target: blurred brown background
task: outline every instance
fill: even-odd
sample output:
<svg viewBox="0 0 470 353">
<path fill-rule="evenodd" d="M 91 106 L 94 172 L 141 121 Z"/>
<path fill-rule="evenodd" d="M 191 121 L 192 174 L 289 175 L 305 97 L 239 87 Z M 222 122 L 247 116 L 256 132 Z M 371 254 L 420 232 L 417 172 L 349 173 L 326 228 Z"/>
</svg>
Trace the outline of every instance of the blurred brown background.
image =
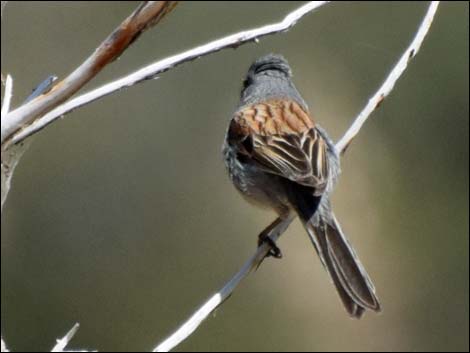
<svg viewBox="0 0 470 353">
<path fill-rule="evenodd" d="M 290 32 L 262 39 L 260 43 L 224 51 L 183 65 L 154 80 L 113 95 L 73 113 L 37 136 L 18 168 L 2 221 L 1 254 L 1 329 L 10 347 L 18 351 L 46 350 L 78 320 L 82 326 L 71 347 L 111 350 L 149 350 L 187 318 L 204 300 L 228 280 L 254 251 L 257 234 L 274 216 L 245 203 L 230 184 L 219 152 L 227 124 L 237 103 L 242 78 L 253 59 L 270 52 L 283 53 L 293 66 L 295 82 L 318 120 L 337 140 L 385 77 L 411 39 L 426 10 L 427 3 L 333 3 L 302 19 Z M 359 322 L 348 318 L 298 221 L 279 242 L 285 256 L 282 261 L 267 260 L 189 340 L 179 347 L 178 351 L 333 351 L 340 350 L 363 351 L 469 351 L 469 3 L 442 3 L 430 32 L 420 52 L 390 96 L 368 122 L 343 159 L 343 174 L 333 199 L 337 215 L 375 283 L 384 308 L 381 315 L 368 314 Z M 51 74 L 63 77 L 76 67 L 112 29 L 136 7 L 137 2 L 11 2 L 6 9 L 1 34 L 2 72 L 10 72 L 15 79 L 14 104 L 19 104 L 35 85 Z M 132 71 L 151 62 L 234 32 L 280 20 L 301 2 L 189 2 L 180 4 L 164 22 L 148 32 L 85 90 Z"/>
</svg>

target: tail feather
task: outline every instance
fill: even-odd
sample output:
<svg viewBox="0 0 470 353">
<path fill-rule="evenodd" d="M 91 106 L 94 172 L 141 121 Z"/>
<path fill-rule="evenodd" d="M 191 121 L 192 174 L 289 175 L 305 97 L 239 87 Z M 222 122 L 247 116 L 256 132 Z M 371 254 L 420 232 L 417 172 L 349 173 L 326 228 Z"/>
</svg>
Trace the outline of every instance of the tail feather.
<svg viewBox="0 0 470 353">
<path fill-rule="evenodd" d="M 308 234 L 313 243 L 322 262 L 329 274 L 348 313 L 353 317 L 360 318 L 366 309 L 370 309 L 374 311 L 380 311 L 380 305 L 375 293 L 374 288 L 368 276 L 354 252 L 343 236 L 340 228 L 334 227 L 328 224 L 321 224 L 315 225 L 311 222 L 307 220 L 304 224 Z"/>
<path fill-rule="evenodd" d="M 327 247 L 325 239 L 316 236 L 314 231 L 310 224 L 306 224 L 306 228 L 310 237 L 316 248 L 317 248 L 317 242 L 320 242 L 322 250 L 321 254 L 317 249 L 317 252 L 322 260 L 323 263 L 329 274 L 343 304 L 346 310 L 351 317 L 359 319 L 365 311 L 364 307 L 358 305 L 357 301 L 351 296 L 351 292 L 347 286 L 347 282 L 344 277 L 338 269 L 328 251 L 325 256 L 325 251 Z"/>
<path fill-rule="evenodd" d="M 340 275 L 339 277 L 343 280 L 348 291 L 355 300 L 363 306 L 376 311 L 380 311 L 380 305 L 375 293 L 375 289 L 368 275 L 352 247 L 346 239 L 336 218 L 332 214 L 332 225 L 327 224 L 325 233 L 329 251 L 336 268 Z"/>
<path fill-rule="evenodd" d="M 365 310 L 369 309 L 377 312 L 381 310 L 374 286 L 351 246 L 344 235 L 339 224 L 330 209 L 329 201 L 327 196 L 319 197 L 298 188 L 290 188 L 289 197 L 305 227 L 310 238 L 324 266 L 328 272 L 348 313 L 355 318 L 360 318 Z"/>
<path fill-rule="evenodd" d="M 323 265 L 328 272 L 348 313 L 353 317 L 360 318 L 366 309 L 380 312 L 380 304 L 375 293 L 375 289 L 365 270 L 345 236 L 331 209 L 328 195 L 315 196 L 311 188 L 290 182 L 285 184 L 289 200 L 297 212 L 318 254 Z"/>
</svg>

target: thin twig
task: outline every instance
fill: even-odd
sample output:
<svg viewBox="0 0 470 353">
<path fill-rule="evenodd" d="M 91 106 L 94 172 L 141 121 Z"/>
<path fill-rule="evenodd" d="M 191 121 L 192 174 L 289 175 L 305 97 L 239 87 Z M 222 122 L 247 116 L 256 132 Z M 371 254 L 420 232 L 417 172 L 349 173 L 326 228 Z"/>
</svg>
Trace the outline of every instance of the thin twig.
<svg viewBox="0 0 470 353">
<path fill-rule="evenodd" d="M 1 170 L 1 212 L 3 212 L 3 206 L 6 200 L 6 196 L 8 192 L 10 185 L 10 168 L 2 151 Z M 3 117 L 9 112 L 12 95 L 13 87 L 13 80 L 11 76 L 7 75 L 5 86 L 5 90 L 1 110 L 1 122 L 3 125 Z M 2 342 L 2 348 L 3 346 L 3 340 Z"/>
<path fill-rule="evenodd" d="M 337 153 L 342 154 L 345 152 L 349 145 L 359 132 L 366 121 L 369 117 L 383 102 L 385 98 L 389 95 L 397 81 L 406 69 L 409 63 L 417 54 L 425 37 L 430 29 L 433 19 L 439 5 L 439 1 L 432 1 L 426 14 L 414 38 L 386 79 L 374 95 L 371 97 L 366 105 L 356 118 L 353 123 L 336 145 Z"/>
<path fill-rule="evenodd" d="M 2 124 L 3 122 L 3 117 L 8 113 L 10 109 L 11 99 L 12 98 L 13 82 L 11 75 L 7 75 L 5 86 L 5 90 L 1 109 L 1 114 Z"/>
<path fill-rule="evenodd" d="M 16 165 L 15 160 L 12 159 L 10 154 L 3 151 L 1 151 L 1 165 L 0 169 L 1 173 L 1 211 L 3 214 L 3 207 L 5 203 L 7 195 L 9 191 L 10 187 L 12 173 Z M 12 95 L 13 87 L 13 81 L 10 75 L 7 75 L 5 86 L 5 91 L 2 104 L 1 111 L 1 124 L 3 125 L 4 116 L 9 112 Z M 19 148 L 11 148 L 16 152 Z M 22 155 L 19 152 L 18 155 Z"/>
<path fill-rule="evenodd" d="M 254 256 L 244 264 L 241 270 L 218 292 L 213 296 L 170 336 L 157 346 L 154 351 L 159 352 L 166 352 L 171 350 L 191 335 L 210 314 L 212 312 L 231 295 L 240 282 L 255 268 L 261 263 L 268 250 L 265 246 L 257 249 Z M 377 94 L 373 96 L 366 107 L 355 120 L 351 127 L 340 141 L 336 145 L 337 151 L 344 152 L 348 145 L 360 129 L 369 116 L 383 99 L 379 97 L 388 95 L 393 88 L 394 84 L 405 69 L 410 59 L 415 56 L 429 29 L 438 6 L 438 2 L 432 2 L 423 20 L 415 37 L 410 46 L 405 52 L 396 66 L 392 71 L 385 82 L 380 88 Z"/>
<path fill-rule="evenodd" d="M 258 247 L 256 253 L 247 261 L 236 275 L 220 290 L 207 301 L 176 331 L 155 348 L 153 352 L 168 352 L 178 345 L 193 333 L 208 316 L 221 304 L 229 297 L 240 283 L 252 270 L 256 269 L 266 256 L 270 249 L 269 244 L 263 244 L 262 246 Z M 280 234 L 274 234 L 270 236 L 275 242 Z"/>
<path fill-rule="evenodd" d="M 1 340 L 1 352 L 9 352 L 9 351 L 6 346 L 5 342 L 3 341 L 3 337 Z"/>
<path fill-rule="evenodd" d="M 67 102 L 39 118 L 30 125 L 13 135 L 8 141 L 6 146 L 17 143 L 47 126 L 54 121 L 77 108 L 90 103 L 98 99 L 120 90 L 134 85 L 145 80 L 153 79 L 157 75 L 173 68 L 179 65 L 228 48 L 235 48 L 245 43 L 255 41 L 262 37 L 273 34 L 286 31 L 295 25 L 302 17 L 327 3 L 329 1 L 313 1 L 302 6 L 289 14 L 280 22 L 249 30 L 230 35 L 157 62 L 143 68 L 122 78 L 104 85 Z"/>
<path fill-rule="evenodd" d="M 76 334 L 80 326 L 77 322 L 72 328 L 62 339 L 58 339 L 56 344 L 52 350 L 50 351 L 53 352 L 64 352 L 64 350 Z"/>
<path fill-rule="evenodd" d="M 144 2 L 107 37 L 88 59 L 87 59 L 65 79 L 54 86 L 51 91 L 16 109 L 9 113 L 2 122 L 1 131 L 1 141 L 3 149 L 5 140 L 15 132 L 30 124 L 37 118 L 43 115 L 68 99 L 82 87 L 99 73 L 105 66 L 112 62 L 122 54 L 124 50 L 138 38 L 145 30 L 159 22 L 163 17 L 173 9 L 176 3 L 171 1 L 154 1 L 152 2 Z"/>
</svg>

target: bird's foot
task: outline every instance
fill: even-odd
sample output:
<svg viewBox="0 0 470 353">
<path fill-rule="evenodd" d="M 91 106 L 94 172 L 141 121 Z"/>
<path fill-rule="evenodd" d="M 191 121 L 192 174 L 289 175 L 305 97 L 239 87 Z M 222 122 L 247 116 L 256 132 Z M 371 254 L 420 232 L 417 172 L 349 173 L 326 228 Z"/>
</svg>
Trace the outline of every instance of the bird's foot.
<svg viewBox="0 0 470 353">
<path fill-rule="evenodd" d="M 279 259 L 283 257 L 281 250 L 277 245 L 275 241 L 267 234 L 263 233 L 262 232 L 259 236 L 258 241 L 258 246 L 260 246 L 265 243 L 267 243 L 270 247 L 270 249 L 266 256 L 267 257 L 273 257 Z"/>
</svg>

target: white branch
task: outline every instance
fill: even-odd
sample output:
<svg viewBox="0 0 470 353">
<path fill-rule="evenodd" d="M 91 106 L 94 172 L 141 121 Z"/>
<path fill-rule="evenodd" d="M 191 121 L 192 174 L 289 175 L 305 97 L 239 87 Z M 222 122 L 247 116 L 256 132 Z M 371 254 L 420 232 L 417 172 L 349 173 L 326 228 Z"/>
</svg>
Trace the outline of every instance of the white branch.
<svg viewBox="0 0 470 353">
<path fill-rule="evenodd" d="M 1 109 L 1 118 L 3 121 L 3 117 L 9 112 L 11 102 L 13 86 L 13 81 L 11 76 L 7 75 L 5 86 L 5 90 Z"/>
<path fill-rule="evenodd" d="M 20 130 L 68 99 L 82 87 L 99 73 L 104 67 L 112 62 L 120 56 L 145 30 L 159 22 L 162 18 L 174 8 L 176 2 L 168 1 L 144 1 L 138 6 L 136 10 L 117 27 L 98 47 L 84 62 L 63 80 L 55 85 L 50 92 L 40 96 L 12 111 L 2 120 L 1 133 L 1 139 L 2 149 L 7 148 L 4 144 L 7 139 L 14 133 Z"/>
<path fill-rule="evenodd" d="M 53 352 L 87 352 L 82 350 L 78 351 L 75 351 L 65 350 L 70 341 L 71 341 L 76 334 L 80 326 L 77 322 L 72 328 L 62 339 L 58 339 L 56 344 L 52 350 L 50 351 Z"/>
<path fill-rule="evenodd" d="M 8 147 L 2 142 L 12 133 L 21 129 L 40 115 L 50 110 L 67 99 L 88 81 L 94 77 L 102 68 L 114 60 L 147 29 L 156 24 L 168 13 L 174 8 L 176 2 L 168 1 L 146 2 L 140 4 L 137 8 L 95 51 L 83 64 L 50 92 L 46 94 L 45 87 L 38 87 L 39 94 L 43 93 L 40 97 L 28 99 L 19 109 L 9 113 L 12 91 L 12 79 L 8 76 L 5 85 L 5 95 L 2 103 L 1 114 L 1 211 L 3 207 L 10 189 L 11 180 L 18 162 L 30 143 L 28 141 Z M 53 352 L 62 352 L 79 328 L 76 324 L 72 329 L 63 339 L 58 340 Z M 2 336 L 1 341 L 1 352 L 9 352 Z M 3 11 L 7 1 L 1 1 L 1 16 L 3 19 Z"/>
<path fill-rule="evenodd" d="M 230 35 L 171 57 L 162 60 L 147 66 L 118 80 L 109 83 L 92 91 L 82 95 L 65 103 L 39 118 L 31 124 L 12 136 L 8 144 L 18 143 L 27 137 L 42 129 L 47 125 L 75 109 L 105 96 L 136 84 L 145 80 L 152 79 L 157 75 L 186 62 L 194 60 L 206 55 L 214 53 L 227 48 L 234 48 L 248 42 L 255 41 L 262 37 L 273 34 L 286 31 L 295 25 L 302 17 L 323 5 L 329 1 L 313 1 L 302 6 L 289 14 L 280 22 L 249 30 Z"/>
<path fill-rule="evenodd" d="M 266 246 L 258 248 L 254 256 L 244 264 L 242 268 L 224 287 L 206 302 L 182 325 L 169 337 L 156 347 L 154 351 L 159 352 L 166 352 L 171 350 L 192 334 L 209 315 L 212 312 L 231 295 L 240 282 L 255 268 L 261 263 L 268 250 Z M 409 60 L 416 55 L 431 25 L 433 18 L 438 6 L 438 2 L 432 2 L 413 41 L 387 79 L 376 94 L 371 99 L 365 109 L 361 112 L 345 135 L 336 145 L 337 151 L 344 152 L 348 145 L 360 129 L 369 116 L 386 96 L 389 94 L 397 80 L 406 68 Z M 272 236 L 275 241 L 277 236 Z"/>
<path fill-rule="evenodd" d="M 9 351 L 6 346 L 5 342 L 3 341 L 3 337 L 1 340 L 1 352 L 9 352 Z"/>
<path fill-rule="evenodd" d="M 73 338 L 76 334 L 79 328 L 79 324 L 77 322 L 72 328 L 62 339 L 58 339 L 56 343 L 56 344 L 51 351 L 52 352 L 88 352 L 83 350 L 76 351 L 78 350 L 65 350 L 68 345 Z M 2 337 L 1 342 L 1 352 L 10 352 L 7 348 L 5 343 Z"/>
<path fill-rule="evenodd" d="M 175 7 L 176 1 L 146 1 L 141 3 L 133 13 L 120 24 L 98 47 L 91 56 L 67 77 L 48 91 L 41 92 L 41 94 L 28 100 L 18 108 L 9 113 L 6 108 L 9 104 L 2 108 L 1 123 L 1 204 L 2 210 L 9 191 L 12 177 L 16 166 L 28 146 L 29 142 L 12 145 L 5 143 L 12 134 L 22 130 L 30 124 L 39 116 L 46 113 L 66 100 L 86 83 L 94 77 L 108 64 L 115 60 L 120 55 L 146 30 L 157 23 Z M 2 10 L 5 5 L 2 1 Z"/>
<path fill-rule="evenodd" d="M 76 334 L 79 328 L 79 324 L 77 322 L 72 328 L 62 339 L 58 339 L 55 346 L 54 347 L 51 351 L 52 352 L 63 352 L 64 350 L 72 339 Z"/>
<path fill-rule="evenodd" d="M 239 284 L 251 271 L 259 266 L 268 253 L 270 248 L 268 244 L 263 244 L 262 246 L 258 247 L 256 253 L 246 262 L 238 273 L 219 291 L 207 301 L 176 331 L 155 348 L 153 352 L 167 352 L 171 350 L 191 335 L 210 314 L 211 313 L 230 296 Z M 280 234 L 274 234 L 270 236 L 275 242 Z"/>
<path fill-rule="evenodd" d="M 12 170 L 14 170 L 16 163 L 11 160 L 13 159 L 8 156 L 2 152 L 1 165 L 1 209 L 3 212 L 3 207 L 10 188 L 12 174 Z M 12 94 L 13 86 L 13 80 L 9 74 L 6 79 L 5 90 L 1 111 L 1 121 L 3 125 L 3 118 L 9 111 Z"/>
<path fill-rule="evenodd" d="M 432 1 L 426 14 L 414 38 L 384 82 L 378 90 L 369 100 L 367 104 L 356 118 L 353 123 L 341 139 L 336 143 L 336 148 L 339 154 L 343 154 L 349 145 L 359 132 L 363 125 L 369 117 L 381 104 L 385 98 L 389 95 L 397 81 L 406 69 L 409 63 L 415 56 L 418 52 L 424 39 L 430 28 L 435 14 L 439 5 L 439 1 Z"/>
</svg>

